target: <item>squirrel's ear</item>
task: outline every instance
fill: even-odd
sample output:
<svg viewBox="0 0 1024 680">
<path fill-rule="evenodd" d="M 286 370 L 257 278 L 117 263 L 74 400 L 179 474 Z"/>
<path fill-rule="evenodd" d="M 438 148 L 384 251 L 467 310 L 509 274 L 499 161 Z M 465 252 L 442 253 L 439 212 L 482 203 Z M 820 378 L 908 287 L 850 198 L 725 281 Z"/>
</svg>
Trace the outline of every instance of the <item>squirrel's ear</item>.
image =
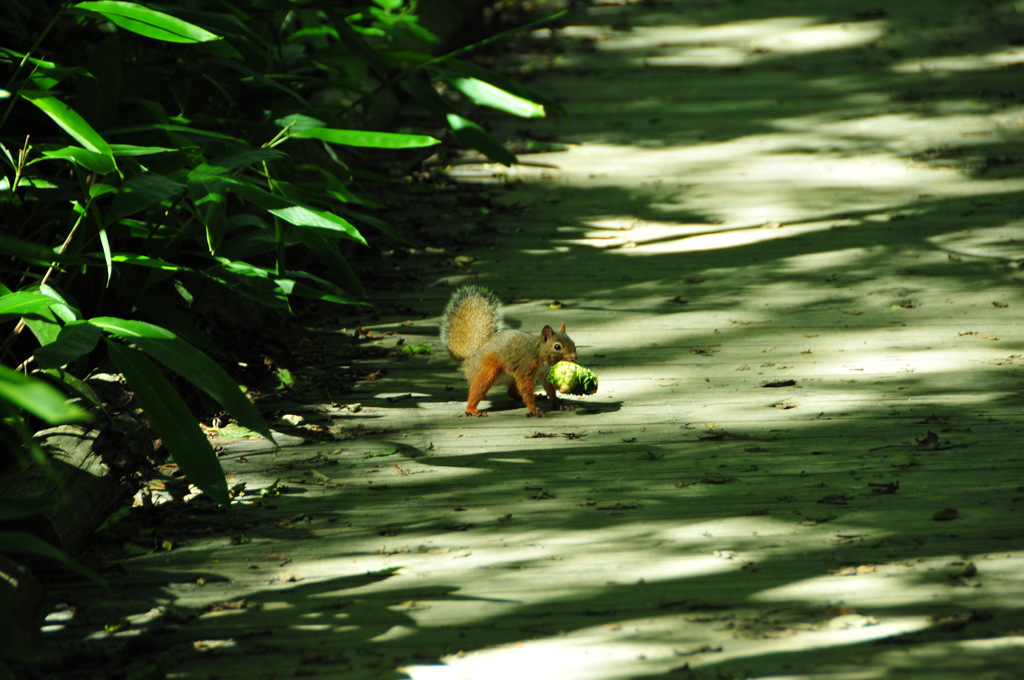
<svg viewBox="0 0 1024 680">
<path fill-rule="evenodd" d="M 554 332 L 550 325 L 545 325 L 541 333 L 543 341 L 547 341 L 551 337 L 554 335 Z"/>
<path fill-rule="evenodd" d="M 566 331 L 565 323 L 561 322 L 559 326 L 559 332 L 565 335 Z"/>
</svg>

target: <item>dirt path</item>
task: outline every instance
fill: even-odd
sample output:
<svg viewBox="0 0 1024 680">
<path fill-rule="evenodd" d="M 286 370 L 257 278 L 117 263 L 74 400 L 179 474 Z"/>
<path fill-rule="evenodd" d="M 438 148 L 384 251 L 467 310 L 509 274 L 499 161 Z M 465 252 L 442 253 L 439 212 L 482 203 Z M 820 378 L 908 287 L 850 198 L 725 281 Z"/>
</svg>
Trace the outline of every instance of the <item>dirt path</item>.
<svg viewBox="0 0 1024 680">
<path fill-rule="evenodd" d="M 389 363 L 387 376 L 336 400 L 361 406 L 305 405 L 336 430 L 337 442 L 270 451 L 228 445 L 224 463 L 233 479 L 256 489 L 278 482 L 290 491 L 237 508 L 237 528 L 190 536 L 173 550 L 128 560 L 113 594 L 77 591 L 80 614 L 58 635 L 115 650 L 130 671 L 159 658 L 174 678 L 238 677 L 411 678 L 418 680 L 678 678 L 1019 678 L 1024 649 L 1024 420 L 1022 412 L 1024 220 L 1020 200 L 1024 20 L 1006 3 L 642 2 L 621 1 L 579 10 L 565 30 L 541 32 L 519 63 L 533 87 L 558 96 L 571 115 L 520 127 L 568 149 L 523 157 L 524 167 L 457 166 L 452 176 L 493 190 L 503 208 L 478 221 L 473 263 L 438 270 L 425 286 L 388 302 L 438 313 L 454 284 L 477 281 L 512 301 L 507 316 L 527 329 L 563 319 L 602 387 L 576 411 L 534 420 L 496 394 L 489 419 L 461 418 L 465 387 L 436 340 L 436 318 L 391 317 L 372 327 L 439 351 Z"/>
</svg>

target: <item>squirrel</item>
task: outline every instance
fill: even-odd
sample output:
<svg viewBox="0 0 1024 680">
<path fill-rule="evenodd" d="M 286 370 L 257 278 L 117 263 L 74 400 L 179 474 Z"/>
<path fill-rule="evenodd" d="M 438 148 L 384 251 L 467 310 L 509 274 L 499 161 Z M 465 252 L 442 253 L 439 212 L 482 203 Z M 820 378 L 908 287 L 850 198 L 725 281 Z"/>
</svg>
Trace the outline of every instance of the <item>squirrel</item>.
<svg viewBox="0 0 1024 680">
<path fill-rule="evenodd" d="M 565 324 L 561 322 L 557 332 L 547 324 L 537 336 L 521 330 L 506 328 L 503 319 L 503 306 L 494 294 L 477 286 L 464 286 L 455 291 L 445 309 L 441 325 L 441 338 L 453 359 L 460 363 L 470 386 L 465 415 L 480 417 L 488 415 L 476 407 L 490 389 L 505 373 L 514 379 L 507 392 L 514 399 L 522 399 L 528 410 L 527 416 L 545 417 L 546 413 L 536 407 L 535 385 L 538 375 L 552 405 L 559 410 L 572 410 L 575 406 L 559 401 L 556 390 L 547 380 L 548 367 L 560 361 L 576 362 L 576 346 L 566 333 Z"/>
</svg>

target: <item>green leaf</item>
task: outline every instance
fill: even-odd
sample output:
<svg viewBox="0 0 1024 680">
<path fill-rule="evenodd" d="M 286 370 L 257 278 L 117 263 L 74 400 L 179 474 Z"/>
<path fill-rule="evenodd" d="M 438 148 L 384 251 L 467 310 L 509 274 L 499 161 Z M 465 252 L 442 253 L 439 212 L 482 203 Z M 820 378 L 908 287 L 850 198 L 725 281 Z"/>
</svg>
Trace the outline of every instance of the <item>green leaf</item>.
<svg viewBox="0 0 1024 680">
<path fill-rule="evenodd" d="M 190 271 L 190 268 L 167 261 L 160 258 L 156 258 L 143 255 L 127 254 L 113 254 L 111 258 L 112 262 L 139 266 L 167 271 Z"/>
<path fill-rule="evenodd" d="M 58 424 L 72 422 L 87 422 L 92 417 L 89 412 L 76 405 L 68 403 L 67 398 L 61 392 L 44 382 L 24 375 L 5 366 L 0 365 L 0 399 L 6 400 L 17 407 L 34 415 L 49 424 Z"/>
<path fill-rule="evenodd" d="M 37 243 L 23 240 L 16 237 L 0 234 L 0 253 L 13 256 L 34 265 L 48 265 L 54 261 L 59 261 L 60 257 L 51 249 Z"/>
<path fill-rule="evenodd" d="M 343 279 L 342 283 L 360 297 L 366 297 L 366 290 L 334 241 L 322 232 L 311 229 L 297 228 L 295 232 L 296 237 L 314 254 L 326 263 L 339 278 Z"/>
<path fill-rule="evenodd" d="M 76 9 L 97 12 L 119 27 L 146 37 L 168 42 L 183 43 L 195 43 L 219 40 L 220 37 L 200 27 L 167 14 L 133 3 L 110 0 L 80 2 L 72 6 Z"/>
<path fill-rule="evenodd" d="M 291 136 L 301 138 L 321 139 L 336 144 L 343 144 L 347 146 L 366 146 L 372 148 L 420 148 L 441 143 L 439 139 L 423 134 L 402 134 L 395 132 L 374 132 L 367 130 L 342 130 L 337 128 L 315 127 L 307 127 L 296 125 L 291 132 Z M 290 120 L 287 116 L 284 121 Z"/>
<path fill-rule="evenodd" d="M 75 111 L 55 97 L 45 92 L 33 91 L 21 91 L 20 96 L 33 104 L 40 109 L 86 149 L 107 158 L 115 171 L 116 165 L 111 148 L 103 138 Z"/>
<path fill-rule="evenodd" d="M 55 340 L 62 328 L 61 321 L 68 324 L 75 321 L 80 317 L 80 312 L 69 305 L 57 291 L 47 284 L 38 284 L 39 292 L 49 297 L 53 300 L 49 308 L 37 310 L 34 314 L 22 317 L 24 322 L 34 335 L 41 346 L 47 345 Z"/>
<path fill-rule="evenodd" d="M 107 225 L 113 224 L 126 217 L 133 215 L 177 196 L 185 191 L 184 185 L 156 172 L 147 172 L 127 179 L 121 186 L 107 217 Z"/>
<path fill-rule="evenodd" d="M 61 330 L 54 341 L 36 350 L 34 357 L 37 365 L 41 368 L 58 368 L 69 364 L 94 350 L 102 336 L 101 330 L 87 322 L 79 321 L 67 325 Z"/>
<path fill-rule="evenodd" d="M 436 138 L 425 135 L 419 135 L 342 129 L 315 127 L 295 130 L 290 134 L 294 138 L 313 138 L 332 143 L 349 146 L 386 149 L 403 149 L 428 147 L 441 143 Z"/>
<path fill-rule="evenodd" d="M 210 252 L 216 252 L 220 246 L 227 230 L 226 223 L 226 210 L 227 202 L 226 189 L 228 182 L 223 175 L 227 168 L 203 164 L 189 172 L 188 183 L 188 192 L 200 221 L 206 230 L 207 244 Z"/>
<path fill-rule="evenodd" d="M 487 106 L 517 116 L 527 118 L 537 118 L 545 116 L 545 110 L 542 105 L 511 93 L 484 81 L 471 77 L 451 77 L 444 79 L 447 83 L 462 93 L 477 105 Z"/>
<path fill-rule="evenodd" d="M 176 149 L 165 147 L 147 146 L 143 146 L 124 144 L 118 144 L 112 143 L 110 146 L 115 156 L 123 156 L 128 157 L 149 155 L 176 151 Z"/>
<path fill-rule="evenodd" d="M 96 392 L 91 386 L 68 371 L 61 369 L 44 369 L 41 372 L 49 376 L 54 382 L 62 384 L 69 394 L 73 394 L 78 396 L 92 404 L 95 409 L 100 410 L 104 410 L 104 404 Z"/>
<path fill-rule="evenodd" d="M 108 156 L 101 153 L 80 147 L 70 146 L 59 149 L 42 151 L 42 157 L 51 159 L 66 160 L 75 163 L 92 172 L 103 175 L 115 172 L 117 168 L 112 156 Z"/>
<path fill-rule="evenodd" d="M 485 131 L 477 124 L 455 113 L 449 113 L 446 118 L 454 133 L 461 141 L 485 154 L 489 160 L 509 166 L 517 163 L 517 158 L 499 142 Z"/>
<path fill-rule="evenodd" d="M 56 547 L 32 534 L 25 532 L 0 532 L 0 553 L 12 554 L 27 554 L 45 557 L 57 561 L 69 569 L 97 583 L 106 586 L 106 580 L 95 572 L 72 558 Z"/>
<path fill-rule="evenodd" d="M 542 105 L 547 112 L 564 112 L 564 108 L 556 101 L 533 89 L 526 86 L 521 83 L 473 63 L 459 59 L 451 58 L 444 61 L 444 69 L 438 69 L 438 75 L 442 74 L 449 69 L 464 76 L 478 79 L 505 91 L 527 100 Z"/>
<path fill-rule="evenodd" d="M 368 245 L 356 227 L 346 220 L 330 212 L 309 207 L 283 197 L 272 194 L 244 180 L 233 178 L 231 188 L 245 199 L 291 224 L 325 230 L 337 235 L 347 237 L 362 244 Z"/>
<path fill-rule="evenodd" d="M 227 508 L 230 502 L 227 484 L 223 471 L 212 447 L 184 401 L 154 364 L 140 351 L 127 347 L 119 341 L 107 338 L 106 342 L 110 357 L 118 371 L 122 373 L 132 389 L 138 402 L 175 461 L 185 476 L 221 506 Z"/>
<path fill-rule="evenodd" d="M 343 234 L 354 240 L 366 245 L 366 241 L 359 233 L 355 226 L 346 220 L 332 213 L 299 205 L 295 205 L 267 211 L 293 225 L 314 228 Z"/>
<path fill-rule="evenodd" d="M 20 316 L 32 313 L 44 308 L 47 308 L 59 302 L 51 297 L 40 292 L 20 291 L 0 296 L 0 315 L 10 314 Z"/>
<path fill-rule="evenodd" d="M 241 390 L 236 382 L 215 362 L 203 352 L 168 330 L 147 322 L 109 317 L 100 317 L 89 320 L 89 323 L 117 337 L 129 340 L 137 347 L 204 391 L 221 405 L 242 425 L 258 432 L 272 442 L 273 435 L 257 409 Z"/>
</svg>

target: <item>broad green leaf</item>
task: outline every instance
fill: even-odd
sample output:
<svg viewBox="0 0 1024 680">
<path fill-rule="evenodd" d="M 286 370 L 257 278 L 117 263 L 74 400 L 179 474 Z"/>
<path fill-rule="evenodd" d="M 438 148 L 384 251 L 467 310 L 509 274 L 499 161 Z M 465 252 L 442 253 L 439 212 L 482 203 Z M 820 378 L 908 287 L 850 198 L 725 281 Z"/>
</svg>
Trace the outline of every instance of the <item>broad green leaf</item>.
<svg viewBox="0 0 1024 680">
<path fill-rule="evenodd" d="M 222 261 L 221 266 L 208 269 L 200 272 L 211 280 L 263 306 L 283 314 L 290 312 L 287 299 L 269 277 L 268 273 L 264 269 L 259 273 L 241 270 L 232 266 L 235 263 L 226 263 Z"/>
<path fill-rule="evenodd" d="M 365 63 L 374 71 L 376 76 L 386 82 L 389 78 L 389 68 L 379 52 L 371 46 L 347 23 L 338 23 L 336 27 L 341 41 L 357 58 L 360 62 Z"/>
<path fill-rule="evenodd" d="M 118 371 L 123 374 L 144 412 L 184 475 L 222 507 L 227 508 L 230 502 L 226 480 L 218 459 L 209 442 L 184 401 L 154 364 L 141 352 L 123 345 L 121 341 L 107 338 L 106 342 L 110 357 Z"/>
<path fill-rule="evenodd" d="M 73 559 L 56 547 L 32 534 L 25 532 L 0 532 L 0 553 L 11 554 L 25 554 L 45 557 L 57 561 L 69 569 L 97 583 L 106 586 L 106 580 L 88 567 Z"/>
<path fill-rule="evenodd" d="M 118 194 L 114 200 L 107 218 L 107 225 L 113 224 L 124 218 L 135 214 L 180 195 L 185 189 L 184 185 L 156 172 L 147 172 L 127 179 L 120 187 Z"/>
<path fill-rule="evenodd" d="M 533 89 L 515 80 L 494 72 L 471 62 L 454 58 L 444 60 L 444 69 L 439 69 L 437 74 L 442 74 L 448 70 L 483 81 L 500 89 L 543 106 L 547 112 L 564 112 L 564 108 L 556 101 Z"/>
<path fill-rule="evenodd" d="M 96 392 L 91 386 L 68 371 L 61 369 L 44 369 L 41 372 L 49 376 L 55 382 L 63 384 L 69 394 L 75 394 L 92 404 L 98 410 L 104 410 L 104 404 Z"/>
<path fill-rule="evenodd" d="M 106 157 L 116 170 L 116 164 L 110 147 L 104 139 L 75 111 L 55 97 L 44 92 L 35 92 L 22 91 L 19 95 L 40 109 L 86 149 Z"/>
<path fill-rule="evenodd" d="M 114 254 L 111 259 L 115 263 L 120 263 L 168 271 L 189 271 L 190 268 L 161 259 L 142 255 L 126 254 Z"/>
<path fill-rule="evenodd" d="M 517 116 L 527 118 L 537 118 L 545 116 L 545 108 L 541 105 L 511 93 L 476 78 L 468 77 L 450 77 L 446 82 L 469 98 L 475 104 L 490 107 Z"/>
<path fill-rule="evenodd" d="M 32 313 L 44 308 L 48 308 L 56 303 L 53 298 L 39 292 L 20 291 L 0 296 L 0 315 L 11 314 L 19 316 Z"/>
<path fill-rule="evenodd" d="M 56 340 L 64 324 L 72 323 L 80 318 L 80 312 L 68 304 L 58 291 L 46 284 L 38 284 L 38 291 L 54 300 L 49 308 L 37 310 L 33 315 L 22 317 L 25 323 L 41 346 L 45 346 Z"/>
<path fill-rule="evenodd" d="M 446 118 L 456 136 L 463 142 L 485 154 L 489 160 L 509 166 L 517 163 L 517 158 L 499 142 L 485 131 L 477 124 L 455 113 L 449 113 Z"/>
<path fill-rule="evenodd" d="M 316 128 L 323 128 L 325 125 L 324 121 L 299 113 L 294 113 L 275 120 L 275 124 L 283 128 L 290 128 L 290 133 L 294 134 L 296 132 Z"/>
<path fill-rule="evenodd" d="M 103 175 L 115 172 L 117 168 L 113 157 L 81 147 L 69 146 L 59 149 L 41 151 L 42 158 L 64 160 L 73 162 L 92 172 Z"/>
<path fill-rule="evenodd" d="M 117 187 L 101 182 L 98 182 L 89 187 L 89 198 L 94 199 L 109 194 L 116 194 L 118 191 Z"/>
<path fill-rule="evenodd" d="M 308 273 L 302 273 L 303 276 L 316 284 L 316 286 L 311 286 L 303 282 L 292 279 L 276 279 L 276 283 L 287 295 L 295 295 L 341 305 L 353 305 L 368 304 L 345 295 L 336 285 Z"/>
<path fill-rule="evenodd" d="M 188 192 L 200 221 L 206 230 L 207 244 L 210 252 L 216 252 L 220 246 L 226 231 L 226 207 L 227 203 L 226 188 L 229 181 L 223 176 L 227 171 L 226 167 L 201 164 L 190 172 L 188 178 Z"/>
<path fill-rule="evenodd" d="M 310 227 L 325 230 L 340 236 L 345 236 L 366 246 L 366 242 L 355 226 L 346 220 L 330 212 L 309 207 L 283 197 L 272 194 L 244 180 L 233 178 L 231 188 L 240 196 L 270 213 L 293 225 Z"/>
<path fill-rule="evenodd" d="M 59 292 L 47 284 L 42 283 L 38 285 L 39 292 L 52 298 L 56 303 L 50 309 L 65 323 L 70 323 L 80 318 L 80 311 L 76 308 L 72 307 Z"/>
<path fill-rule="evenodd" d="M 273 436 L 257 409 L 241 390 L 236 382 L 215 362 L 204 353 L 168 330 L 147 322 L 109 317 L 100 317 L 89 320 L 91 324 L 114 336 L 129 340 L 141 350 L 194 384 L 205 392 L 222 406 L 242 425 L 258 432 L 273 442 Z"/>
<path fill-rule="evenodd" d="M 210 354 L 218 355 L 223 354 L 222 350 L 215 345 L 205 336 L 195 329 L 191 321 L 179 308 L 173 301 L 161 293 L 159 289 L 139 286 L 124 294 L 142 315 L 156 322 L 162 327 L 171 331 L 184 340 Z M 185 297 L 190 294 L 179 281 L 176 281 L 178 293 Z"/>
<path fill-rule="evenodd" d="M 5 366 L 0 365 L 0 399 L 6 400 L 17 407 L 34 415 L 49 424 L 58 424 L 72 422 L 87 422 L 92 417 L 89 412 L 76 405 L 68 403 L 67 398 L 55 388 L 40 380 L 26 376 Z"/>
<path fill-rule="evenodd" d="M 106 285 L 109 286 L 113 271 L 112 254 L 108 235 L 105 229 L 101 223 L 98 227 L 98 234 L 101 245 L 105 267 L 107 272 L 106 281 Z"/>
<path fill-rule="evenodd" d="M 146 37 L 168 42 L 183 43 L 195 43 L 219 40 L 220 37 L 200 27 L 165 13 L 150 9 L 135 3 L 106 0 L 80 2 L 72 6 L 76 9 L 91 11 L 102 15 L 117 26 Z"/>
<path fill-rule="evenodd" d="M 54 341 L 36 350 L 34 357 L 37 365 L 41 368 L 58 368 L 69 364 L 94 350 L 102 336 L 102 330 L 84 321 L 79 321 L 67 325 L 61 330 Z"/>
<path fill-rule="evenodd" d="M 114 155 L 128 157 L 149 155 L 176 151 L 176 149 L 166 147 L 144 146 L 111 143 L 110 147 Z"/>
<path fill-rule="evenodd" d="M 293 225 L 315 228 L 343 234 L 365 245 L 366 241 L 359 233 L 355 226 L 346 220 L 330 212 L 297 205 L 267 211 Z"/>
<path fill-rule="evenodd" d="M 332 143 L 349 146 L 388 149 L 403 149 L 429 147 L 441 142 L 432 136 L 328 128 L 318 128 L 314 127 L 292 131 L 291 136 L 297 138 L 313 138 Z"/>
<path fill-rule="evenodd" d="M 31 264 L 45 266 L 54 261 L 59 261 L 59 257 L 52 249 L 34 242 L 25 241 L 16 237 L 0 234 L 0 253 L 16 257 Z"/>
<path fill-rule="evenodd" d="M 343 283 L 351 290 L 361 297 L 366 297 L 366 290 L 334 241 L 321 232 L 311 229 L 297 228 L 295 232 L 297 238 L 314 254 L 330 266 L 334 273 L 343 279 Z"/>
</svg>

